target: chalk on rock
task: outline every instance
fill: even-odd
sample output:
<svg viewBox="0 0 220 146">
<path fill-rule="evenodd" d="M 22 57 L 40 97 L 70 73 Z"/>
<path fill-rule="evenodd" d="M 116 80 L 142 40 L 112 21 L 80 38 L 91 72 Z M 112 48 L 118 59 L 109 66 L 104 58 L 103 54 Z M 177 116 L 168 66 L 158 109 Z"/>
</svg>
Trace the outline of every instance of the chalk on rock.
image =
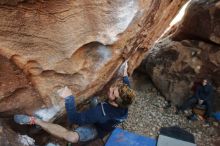
<svg viewBox="0 0 220 146">
<path fill-rule="evenodd" d="M 19 135 L 19 138 L 18 138 L 21 143 L 25 146 L 35 146 L 35 140 L 32 138 L 26 135 Z"/>
<path fill-rule="evenodd" d="M 57 106 L 52 106 L 54 107 L 40 109 L 37 111 L 36 111 L 34 115 L 39 118 L 43 120 L 44 121 L 49 121 L 54 118 L 61 109 L 61 107 Z"/>
<path fill-rule="evenodd" d="M 118 71 L 118 75 L 121 76 L 123 76 L 123 72 L 125 67 L 127 66 L 128 60 L 125 60 L 124 64 L 123 62 Z"/>
</svg>

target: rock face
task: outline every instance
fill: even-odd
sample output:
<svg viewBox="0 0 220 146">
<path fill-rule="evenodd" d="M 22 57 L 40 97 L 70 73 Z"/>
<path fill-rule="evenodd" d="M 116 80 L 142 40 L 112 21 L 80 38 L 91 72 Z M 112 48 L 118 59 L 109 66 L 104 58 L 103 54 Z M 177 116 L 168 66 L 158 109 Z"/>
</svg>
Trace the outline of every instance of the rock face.
<svg viewBox="0 0 220 146">
<path fill-rule="evenodd" d="M 0 79 L 0 113 L 13 114 L 16 109 L 23 109 L 18 112 L 33 114 L 40 114 L 45 120 L 49 120 L 56 115 L 63 112 L 63 102 L 57 95 L 56 90 L 66 85 L 71 88 L 78 102 L 87 98 L 103 88 L 104 85 L 110 81 L 122 63 L 129 58 L 129 74 L 140 64 L 147 51 L 163 32 L 182 5 L 187 1 L 185 0 L 178 0 L 172 1 L 162 0 L 158 1 L 152 0 L 90 0 L 77 0 L 73 1 L 69 0 L 55 0 L 51 1 L 29 0 L 7 0 L 1 2 L 0 9 L 0 53 L 2 60 L 0 65 L 8 70 L 0 70 L 5 77 Z M 19 70 L 18 74 L 16 70 Z"/>
<path fill-rule="evenodd" d="M 7 125 L 2 121 L 0 121 L 0 146 L 34 146 L 34 140 L 31 138 L 25 135 L 16 134 L 15 132 L 10 129 L 8 125 Z"/>
<path fill-rule="evenodd" d="M 24 110 L 27 113 L 31 114 L 33 112 L 30 109 L 36 110 L 43 103 L 39 95 L 35 90 L 32 85 L 28 80 L 22 70 L 20 69 L 14 64 L 6 58 L 2 56 L 0 56 L 0 84 L 0 92 L 1 110 L 2 114 L 10 114 L 11 111 L 15 112 L 13 113 L 18 113 Z"/>
<path fill-rule="evenodd" d="M 205 77 L 210 78 L 215 88 L 215 94 L 214 96 L 216 101 L 215 104 L 219 111 L 219 105 L 220 101 L 219 97 L 220 93 L 220 29 L 220 2 L 216 1 L 208 1 L 210 2 L 204 1 L 195 1 L 191 3 L 184 17 L 182 22 L 178 25 L 175 32 L 169 36 L 165 37 L 153 47 L 150 54 L 144 62 L 145 69 L 152 78 L 153 81 L 157 87 L 164 95 L 168 99 L 172 101 L 176 104 L 180 104 L 184 99 L 190 96 L 192 86 L 194 81 L 198 81 Z"/>
<path fill-rule="evenodd" d="M 191 6 L 186 14 L 184 21 L 180 24 L 179 28 L 176 33 L 176 39 L 182 40 L 185 39 L 196 39 L 204 41 L 209 41 L 218 44 L 220 44 L 220 13 L 220 2 L 217 0 L 205 1 L 207 0 L 202 0 L 197 2 L 193 2 Z"/>
</svg>

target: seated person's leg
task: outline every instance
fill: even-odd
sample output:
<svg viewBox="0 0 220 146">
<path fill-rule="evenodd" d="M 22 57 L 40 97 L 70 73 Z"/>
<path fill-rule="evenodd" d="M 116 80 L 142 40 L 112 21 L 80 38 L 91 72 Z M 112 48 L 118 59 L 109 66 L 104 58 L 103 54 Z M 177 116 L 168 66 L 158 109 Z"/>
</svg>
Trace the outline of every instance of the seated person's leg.
<svg viewBox="0 0 220 146">
<path fill-rule="evenodd" d="M 210 125 L 209 117 L 210 119 L 212 112 L 212 106 L 210 101 L 206 101 L 202 104 L 206 105 L 206 110 L 205 114 L 206 118 L 205 123 L 202 125 L 205 127 L 211 126 Z"/>
<path fill-rule="evenodd" d="M 206 105 L 206 113 L 205 114 L 207 118 L 211 117 L 212 110 L 212 106 L 210 101 L 204 101 L 204 105 Z"/>
<path fill-rule="evenodd" d="M 180 107 L 179 109 L 182 111 L 187 110 L 185 109 L 191 108 L 197 104 L 198 100 L 193 96 L 191 97 L 184 102 Z"/>
</svg>

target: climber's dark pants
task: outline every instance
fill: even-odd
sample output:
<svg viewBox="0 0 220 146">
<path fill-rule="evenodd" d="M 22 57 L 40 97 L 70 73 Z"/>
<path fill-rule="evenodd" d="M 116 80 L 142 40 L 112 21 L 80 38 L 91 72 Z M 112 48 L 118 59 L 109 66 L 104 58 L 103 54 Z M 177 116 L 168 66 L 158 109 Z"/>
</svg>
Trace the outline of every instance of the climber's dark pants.
<svg viewBox="0 0 220 146">
<path fill-rule="evenodd" d="M 191 97 L 184 102 L 180 107 L 180 110 L 183 111 L 189 108 L 191 108 L 195 107 L 198 103 L 198 99 L 194 96 Z M 211 102 L 210 100 L 205 100 L 203 104 L 206 106 L 206 114 L 204 114 L 208 117 L 212 116 L 211 115 L 212 110 L 210 109 L 212 109 Z"/>
</svg>

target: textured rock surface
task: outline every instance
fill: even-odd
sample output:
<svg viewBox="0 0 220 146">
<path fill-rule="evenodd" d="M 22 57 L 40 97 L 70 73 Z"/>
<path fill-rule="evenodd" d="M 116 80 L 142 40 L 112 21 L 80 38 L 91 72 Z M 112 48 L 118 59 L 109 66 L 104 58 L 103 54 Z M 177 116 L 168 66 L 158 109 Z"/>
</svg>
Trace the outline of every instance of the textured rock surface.
<svg viewBox="0 0 220 146">
<path fill-rule="evenodd" d="M 43 103 L 39 95 L 32 86 L 31 81 L 30 83 L 21 69 L 20 69 L 8 59 L 2 56 L 0 56 L 0 102 L 1 116 L 4 113 L 10 114 L 10 112 L 17 113 L 23 111 L 30 114 L 33 112 L 31 111 L 40 107 Z"/>
<path fill-rule="evenodd" d="M 146 60 L 145 65 L 147 71 L 151 76 L 153 81 L 157 87 L 163 94 L 166 98 L 172 100 L 176 105 L 182 102 L 184 98 L 190 97 L 190 92 L 194 81 L 201 80 L 202 77 L 209 77 L 212 81 L 215 88 L 215 102 L 217 110 L 219 110 L 219 105 L 220 101 L 219 97 L 220 93 L 220 45 L 219 41 L 220 13 L 220 2 L 214 1 L 194 1 L 189 8 L 186 14 L 182 23 L 176 28 L 176 32 L 165 38 L 155 45 L 152 49 L 150 54 Z"/>
<path fill-rule="evenodd" d="M 9 128 L 9 126 L 4 123 L 5 122 L 0 121 L 0 146 L 34 146 L 34 140 L 31 138 L 25 135 L 21 135 L 17 134 Z"/>
<path fill-rule="evenodd" d="M 192 5 L 189 10 L 186 14 L 184 21 L 180 24 L 179 28 L 176 34 L 176 39 L 180 39 L 180 40 L 192 38 L 193 39 L 197 39 L 206 41 L 210 41 L 217 44 L 220 44 L 220 2 L 217 0 L 209 0 L 211 1 L 203 0 L 199 0 L 201 1 L 196 1 L 192 3 Z"/>
<path fill-rule="evenodd" d="M 178 41 L 174 41 L 167 38 L 158 43 L 153 49 L 149 57 L 146 65 L 146 69 L 152 77 L 152 79 L 157 87 L 164 95 L 167 99 L 171 100 L 176 104 L 182 103 L 183 99 L 189 97 L 191 93 L 191 89 L 194 81 L 198 81 L 207 76 L 211 78 L 215 87 L 217 92 L 217 97 L 219 94 L 220 80 L 219 75 L 220 77 L 220 66 L 219 62 L 220 50 L 220 46 L 206 43 L 201 41 L 186 40 Z"/>
<path fill-rule="evenodd" d="M 9 6 L 14 6 L 17 5 L 18 3 L 20 3 L 20 2 L 24 2 L 25 0 L 2 0 L 0 1 L 0 4 L 2 4 L 2 5 L 9 5 Z M 27 0 L 26 1 L 27 1 Z"/>
<path fill-rule="evenodd" d="M 33 111 L 42 115 L 48 120 L 58 113 L 63 111 L 63 103 L 56 93 L 57 89 L 65 85 L 69 86 L 77 97 L 78 102 L 90 96 L 102 88 L 113 76 L 119 67 L 125 59 L 130 58 L 129 65 L 130 74 L 140 63 L 148 49 L 161 34 L 169 24 L 171 20 L 186 0 L 179 0 L 171 1 L 163 0 L 159 1 L 151 0 L 110 0 L 94 0 L 90 1 L 86 0 L 78 0 L 74 1 L 66 0 L 42 1 L 13 1 L 12 7 L 9 0 L 4 2 L 0 6 L 0 54 L 14 64 L 23 71 L 22 75 L 21 84 L 14 82 L 12 86 L 8 86 L 7 93 L 1 90 L 0 108 L 0 112 L 4 113 L 9 112 L 14 112 L 18 108 L 22 106 L 21 112 Z M 34 105 L 41 109 L 37 111 L 28 105 L 33 105 L 32 103 L 23 105 L 24 101 L 29 99 L 37 104 Z M 17 90 L 24 87 L 30 89 L 28 94 L 36 94 L 28 98 L 27 91 L 23 91 L 18 95 L 15 94 Z M 16 107 L 11 106 L 14 102 L 13 98 L 18 99 Z M 6 110 L 4 107 L 12 107 Z M 8 93 L 10 90 L 10 98 Z M 43 108 L 46 104 L 47 108 Z"/>
</svg>

